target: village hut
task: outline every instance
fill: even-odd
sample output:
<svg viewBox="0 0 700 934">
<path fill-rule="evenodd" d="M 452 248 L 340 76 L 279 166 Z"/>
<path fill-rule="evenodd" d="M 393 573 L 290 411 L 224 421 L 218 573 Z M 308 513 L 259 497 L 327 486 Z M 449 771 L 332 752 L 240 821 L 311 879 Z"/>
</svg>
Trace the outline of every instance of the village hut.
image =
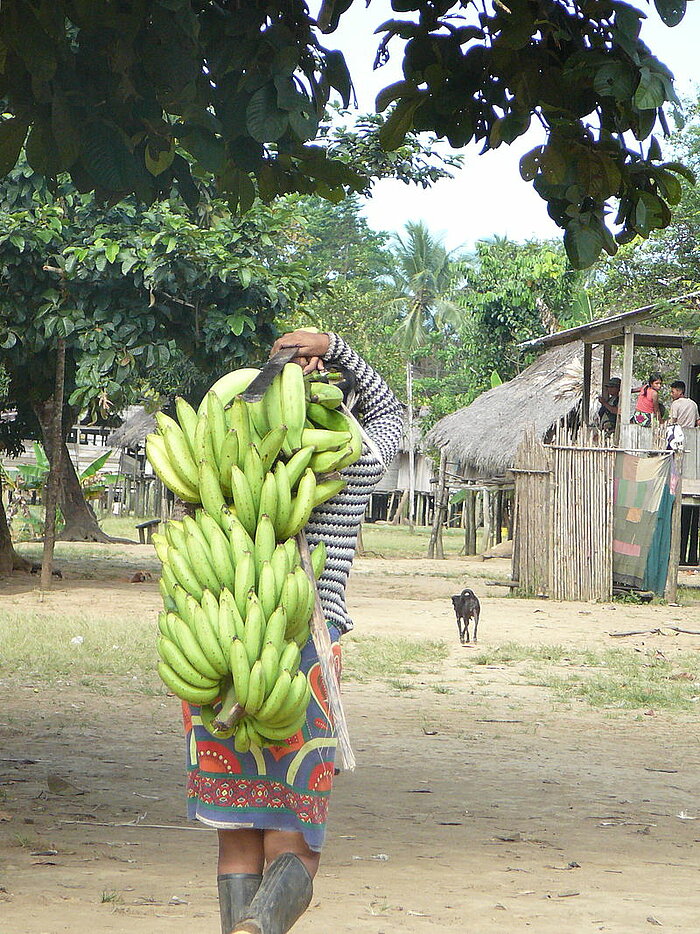
<svg viewBox="0 0 700 934">
<path fill-rule="evenodd" d="M 583 390 L 583 342 L 577 342 L 547 351 L 514 378 L 483 393 L 470 404 L 441 419 L 426 435 L 425 443 L 445 453 L 451 470 L 466 479 L 487 484 L 505 481 L 508 470 L 513 466 L 518 448 L 529 428 L 543 441 L 561 420 L 578 420 Z"/>
<path fill-rule="evenodd" d="M 107 440 L 110 445 L 119 450 L 119 473 L 122 479 L 111 495 L 107 508 L 116 513 L 132 513 L 138 516 L 157 514 L 161 516 L 167 513 L 168 509 L 161 483 L 154 474 L 145 456 L 145 440 L 147 435 L 155 430 L 156 425 L 154 415 L 141 406 L 132 406 L 126 411 L 122 425 L 111 433 Z"/>
</svg>

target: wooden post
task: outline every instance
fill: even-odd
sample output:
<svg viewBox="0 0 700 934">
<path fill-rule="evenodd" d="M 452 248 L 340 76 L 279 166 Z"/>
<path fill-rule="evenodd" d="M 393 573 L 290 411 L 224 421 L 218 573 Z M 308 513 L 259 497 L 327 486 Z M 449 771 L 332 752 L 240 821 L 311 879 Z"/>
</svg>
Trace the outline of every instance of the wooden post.
<svg viewBox="0 0 700 934">
<path fill-rule="evenodd" d="M 604 391 L 605 384 L 609 381 L 611 373 L 612 344 L 608 342 L 603 345 L 602 379 L 601 391 Z"/>
<path fill-rule="evenodd" d="M 495 544 L 500 544 L 502 540 L 503 512 L 503 491 L 499 489 L 495 495 L 495 515 L 496 519 L 495 524 Z"/>
<path fill-rule="evenodd" d="M 582 420 L 584 425 L 590 426 L 590 410 L 592 355 L 592 343 L 584 343 L 583 370 L 582 409 Z"/>
<path fill-rule="evenodd" d="M 407 380 L 408 429 L 408 482 L 409 488 L 408 517 L 409 525 L 413 530 L 414 524 L 415 476 L 415 457 L 414 434 L 413 411 L 413 367 L 412 362 L 408 359 L 406 372 Z"/>
<path fill-rule="evenodd" d="M 441 452 L 437 489 L 435 495 L 435 505 L 427 558 L 444 557 L 444 552 L 436 555 L 436 550 L 442 551 L 442 527 L 446 482 L 446 471 L 447 455 L 444 449 Z"/>
<path fill-rule="evenodd" d="M 53 556 L 55 544 L 56 511 L 62 452 L 62 413 L 64 397 L 65 359 L 65 340 L 59 337 L 57 344 L 55 378 L 53 398 L 52 455 L 45 496 L 45 522 L 40 587 L 42 593 L 49 590 L 52 581 Z"/>
<path fill-rule="evenodd" d="M 483 534 L 481 552 L 483 553 L 489 550 L 492 544 L 492 523 L 491 492 L 483 488 L 482 493 Z"/>
<path fill-rule="evenodd" d="M 669 557 L 665 594 L 668 603 L 677 603 L 677 582 L 680 560 L 682 493 L 683 451 L 673 453 L 673 468 L 677 476 L 675 493 L 671 516 L 671 533 Z"/>
<path fill-rule="evenodd" d="M 630 328 L 625 328 L 624 337 L 624 346 L 623 367 L 620 390 L 619 415 L 617 430 L 617 438 L 619 446 L 624 449 L 629 446 L 630 432 L 631 402 L 631 391 L 633 368 L 634 346 L 634 331 Z"/>
<path fill-rule="evenodd" d="M 467 490 L 465 496 L 464 549 L 464 555 L 472 555 L 476 554 L 476 493 L 471 490 Z"/>
</svg>

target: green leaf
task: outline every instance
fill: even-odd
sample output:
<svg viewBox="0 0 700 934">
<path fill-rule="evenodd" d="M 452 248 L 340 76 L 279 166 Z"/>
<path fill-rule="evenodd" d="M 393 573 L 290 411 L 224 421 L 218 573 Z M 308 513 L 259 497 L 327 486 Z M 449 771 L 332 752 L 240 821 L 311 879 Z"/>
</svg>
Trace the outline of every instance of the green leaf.
<svg viewBox="0 0 700 934">
<path fill-rule="evenodd" d="M 160 141 L 148 143 L 145 148 L 144 158 L 146 167 L 153 176 L 158 176 L 172 165 L 175 153 L 175 147 L 171 141 L 170 147 L 163 147 L 158 145 Z"/>
<path fill-rule="evenodd" d="M 28 127 L 27 123 L 15 118 L 11 118 L 0 123 L 0 175 L 4 176 L 15 166 L 26 136 Z"/>
<path fill-rule="evenodd" d="M 208 131 L 197 127 L 192 127 L 180 139 L 182 146 L 209 172 L 216 174 L 220 172 L 224 164 L 225 152 L 225 146 L 223 140 Z"/>
<path fill-rule="evenodd" d="M 400 146 L 413 125 L 413 117 L 421 99 L 417 97 L 412 99 L 403 99 L 398 102 L 379 131 L 378 138 L 382 149 L 386 151 L 392 151 Z"/>
<path fill-rule="evenodd" d="M 592 265 L 598 258 L 603 248 L 603 241 L 598 231 L 576 217 L 571 220 L 566 229 L 564 236 L 564 243 L 567 254 L 573 267 L 577 269 L 583 269 Z"/>
<path fill-rule="evenodd" d="M 640 77 L 638 85 L 633 98 L 634 106 L 639 110 L 652 110 L 662 106 L 666 99 L 663 81 L 658 75 L 654 73 L 647 67 L 643 67 L 640 71 Z"/>
<path fill-rule="evenodd" d="M 112 263 L 115 261 L 119 252 L 120 246 L 118 243 L 111 242 L 105 246 L 105 254 L 109 262 Z"/>
<path fill-rule="evenodd" d="M 502 385 L 503 381 L 499 374 L 496 370 L 492 370 L 490 377 L 490 384 L 492 389 L 500 385 Z"/>
<path fill-rule="evenodd" d="M 103 121 L 90 123 L 85 129 L 82 156 L 85 167 L 98 186 L 110 192 L 125 192 L 133 190 L 137 183 L 138 167 L 133 155 L 117 128 Z"/>
<path fill-rule="evenodd" d="M 336 50 L 326 51 L 324 53 L 326 69 L 325 70 L 325 75 L 331 87 L 338 91 L 341 97 L 342 102 L 344 109 L 349 106 L 352 89 L 352 83 L 350 74 L 342 52 Z"/>
<path fill-rule="evenodd" d="M 661 19 L 666 26 L 673 27 L 679 24 L 685 15 L 687 5 L 686 0 L 654 0 L 654 4 Z"/>
<path fill-rule="evenodd" d="M 253 139 L 261 143 L 277 141 L 285 132 L 289 123 L 288 114 L 277 106 L 277 91 L 273 84 L 267 84 L 253 94 L 246 109 L 246 125 Z"/>
<path fill-rule="evenodd" d="M 251 270 L 246 267 L 240 267 L 237 271 L 238 276 L 240 281 L 243 288 L 248 288 L 251 282 L 252 276 Z"/>
<path fill-rule="evenodd" d="M 80 477 L 81 480 L 94 476 L 105 464 L 108 460 L 112 453 L 111 449 L 99 456 L 92 462 L 81 472 Z"/>
</svg>

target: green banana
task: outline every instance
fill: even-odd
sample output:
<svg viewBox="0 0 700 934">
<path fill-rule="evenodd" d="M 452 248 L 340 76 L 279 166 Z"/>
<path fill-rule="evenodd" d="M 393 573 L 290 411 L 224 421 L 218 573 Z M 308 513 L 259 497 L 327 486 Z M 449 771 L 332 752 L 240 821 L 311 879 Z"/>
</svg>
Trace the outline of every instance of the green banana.
<svg viewBox="0 0 700 934">
<path fill-rule="evenodd" d="M 256 659 L 250 670 L 250 674 L 248 692 L 245 708 L 247 713 L 254 715 L 264 702 L 265 696 L 265 678 L 263 668 L 260 659 Z"/>
<path fill-rule="evenodd" d="M 190 565 L 202 588 L 211 590 L 218 597 L 221 587 L 219 580 L 212 566 L 210 553 L 207 546 L 202 544 L 202 539 L 188 532 L 186 538 L 187 555 Z M 197 526 L 197 530 L 201 536 L 201 531 Z"/>
<path fill-rule="evenodd" d="M 346 432 L 350 430 L 348 420 L 344 414 L 334 409 L 329 409 L 313 403 L 309 403 L 307 407 L 307 417 L 315 427 L 338 432 Z"/>
<path fill-rule="evenodd" d="M 214 454 L 211 435 L 209 429 L 208 417 L 205 411 L 199 416 L 195 431 L 194 441 L 195 447 L 195 460 L 197 464 L 205 461 L 211 464 L 215 464 Z"/>
<path fill-rule="evenodd" d="M 238 465 L 239 451 L 238 433 L 233 429 L 227 429 L 221 448 L 219 455 L 219 480 L 223 494 L 227 497 L 231 498 L 230 475 L 231 469 L 234 464 Z"/>
<path fill-rule="evenodd" d="M 177 581 L 169 565 L 163 563 L 161 571 L 161 577 L 171 597 L 174 597 L 174 589 L 177 584 Z M 165 547 L 167 547 L 167 543 L 165 543 Z"/>
<path fill-rule="evenodd" d="M 287 613 L 284 605 L 279 605 L 274 610 L 269 618 L 265 629 L 264 640 L 273 644 L 280 654 L 283 650 L 285 642 L 285 635 L 287 624 Z"/>
<path fill-rule="evenodd" d="M 221 648 L 218 638 L 218 618 L 214 623 L 198 603 L 193 609 L 192 624 L 192 630 L 203 652 L 212 666 L 218 671 L 219 675 L 224 676 L 229 673 L 228 660 Z"/>
<path fill-rule="evenodd" d="M 218 395 L 210 390 L 205 397 L 209 431 L 212 439 L 212 447 L 217 470 L 220 466 L 220 457 L 222 448 L 228 429 L 224 407 Z"/>
<path fill-rule="evenodd" d="M 312 470 L 318 475 L 332 472 L 350 463 L 353 453 L 353 447 L 351 442 L 347 442 L 340 450 L 333 450 L 318 452 L 311 457 L 309 465 Z"/>
<path fill-rule="evenodd" d="M 292 679 L 288 670 L 283 669 L 279 674 L 275 683 L 271 691 L 257 711 L 256 716 L 259 721 L 263 722 L 267 719 L 273 719 L 283 708 L 291 686 Z"/>
<path fill-rule="evenodd" d="M 230 647 L 230 665 L 236 698 L 238 703 L 245 708 L 248 694 L 250 675 L 250 666 L 244 643 L 239 639 L 234 639 Z"/>
<path fill-rule="evenodd" d="M 269 471 L 272 467 L 279 454 L 287 434 L 287 426 L 278 424 L 270 429 L 261 439 L 258 446 L 264 472 Z"/>
<path fill-rule="evenodd" d="M 159 591 L 160 591 L 164 606 L 166 611 L 174 612 L 177 608 L 174 598 L 170 592 L 166 583 L 162 576 L 161 577 L 158 582 Z"/>
<path fill-rule="evenodd" d="M 195 600 L 200 600 L 204 589 L 200 584 L 198 578 L 185 555 L 175 548 L 170 546 L 167 551 L 167 562 L 179 584 L 183 587 L 185 591 L 193 596 Z"/>
<path fill-rule="evenodd" d="M 274 686 L 280 670 L 280 655 L 275 645 L 270 642 L 266 642 L 263 646 L 260 657 L 261 662 L 265 678 L 266 690 L 266 697 L 271 692 Z"/>
<path fill-rule="evenodd" d="M 286 471 L 289 481 L 290 489 L 294 490 L 300 478 L 310 463 L 311 459 L 315 452 L 314 446 L 308 446 L 301 449 L 294 454 L 286 464 Z"/>
<path fill-rule="evenodd" d="M 185 621 L 175 614 L 168 614 L 168 626 L 175 642 L 180 648 L 184 656 L 191 665 L 204 676 L 216 681 L 220 681 L 220 672 L 212 664 L 202 648 L 195 634 L 190 628 Z"/>
<path fill-rule="evenodd" d="M 237 432 L 239 448 L 239 453 L 238 466 L 242 467 L 243 458 L 251 441 L 251 429 L 247 405 L 241 398 L 236 397 L 228 410 L 228 421 L 229 427 Z"/>
<path fill-rule="evenodd" d="M 239 519 L 235 516 L 231 515 L 230 522 L 227 532 L 231 548 L 232 559 L 235 568 L 245 553 L 254 551 L 254 539 L 248 533 Z"/>
<path fill-rule="evenodd" d="M 279 669 L 288 669 L 292 677 L 298 672 L 301 659 L 301 652 L 298 646 L 295 642 L 287 642 L 279 658 Z"/>
<path fill-rule="evenodd" d="M 225 616 L 227 620 L 226 625 L 227 632 L 230 628 L 229 619 L 232 623 L 234 628 L 234 635 L 240 639 L 243 638 L 245 624 L 231 591 L 224 588 L 219 598 L 220 610 L 220 614 Z"/>
<path fill-rule="evenodd" d="M 272 522 L 267 515 L 263 515 L 260 520 L 255 531 L 254 548 L 256 567 L 256 578 L 259 578 L 262 565 L 265 561 L 270 561 L 274 552 L 276 547 L 275 530 Z"/>
<path fill-rule="evenodd" d="M 260 371 L 256 368 L 242 368 L 228 373 L 223 376 L 212 385 L 210 392 L 214 392 L 219 398 L 226 408 L 231 402 L 235 398 L 247 388 Z M 198 414 L 202 415 L 205 405 L 204 400 L 200 406 Z"/>
<path fill-rule="evenodd" d="M 158 412 L 155 417 L 172 467 L 181 480 L 194 489 L 198 487 L 198 473 L 196 464 L 191 453 L 189 445 L 183 431 L 177 422 L 164 413 Z"/>
<path fill-rule="evenodd" d="M 282 424 L 286 425 L 288 430 L 286 437 L 293 452 L 302 447 L 302 431 L 306 415 L 306 409 L 305 386 L 302 369 L 297 363 L 289 363 L 284 366 L 281 374 L 280 389 L 282 417 Z"/>
<path fill-rule="evenodd" d="M 285 538 L 292 538 L 306 525 L 313 509 L 316 485 L 316 477 L 312 468 L 307 468 L 299 482 L 297 493 L 292 502 L 292 509 L 288 525 L 284 529 Z"/>
<path fill-rule="evenodd" d="M 301 559 L 296 540 L 293 538 L 289 538 L 284 541 L 284 546 L 287 552 L 289 560 L 290 571 L 300 565 Z"/>
<path fill-rule="evenodd" d="M 316 453 L 327 451 L 338 450 L 350 441 L 351 435 L 349 431 L 332 431 L 327 429 L 305 428 L 302 432 L 302 436 L 303 447 L 309 446 L 313 446 Z"/>
<path fill-rule="evenodd" d="M 235 604 L 229 590 L 223 590 L 218 604 L 217 625 L 217 634 L 218 640 L 224 654 L 228 651 L 231 643 L 234 639 L 238 637 L 238 630 L 236 624 L 236 618 L 233 608 Z M 225 592 L 229 594 L 230 599 L 224 599 Z"/>
<path fill-rule="evenodd" d="M 190 663 L 179 648 L 172 640 L 161 635 L 158 640 L 157 648 L 161 659 L 184 681 L 193 687 L 204 688 L 211 688 L 218 687 L 219 681 L 205 676 Z"/>
<path fill-rule="evenodd" d="M 243 471 L 247 479 L 250 489 L 256 521 L 258 513 L 264 477 L 260 455 L 255 444 L 251 443 L 247 451 L 244 456 L 244 462 Z"/>
<path fill-rule="evenodd" d="M 267 472 L 264 476 L 264 480 L 262 486 L 258 511 L 258 525 L 262 516 L 265 515 L 270 519 L 273 525 L 273 535 L 275 525 L 277 521 L 277 501 L 278 499 L 277 486 L 273 472 Z"/>
<path fill-rule="evenodd" d="M 277 545 L 271 557 L 270 561 L 275 577 L 276 586 L 275 589 L 277 603 L 280 599 L 283 585 L 286 577 L 290 569 L 287 551 L 282 543 Z"/>
<path fill-rule="evenodd" d="M 285 527 L 289 521 L 291 510 L 291 486 L 286 465 L 281 461 L 277 461 L 274 467 L 273 473 L 276 489 L 276 511 L 274 519 L 275 531 L 279 538 L 283 537 L 280 533 Z"/>
<path fill-rule="evenodd" d="M 247 609 L 245 619 L 244 643 L 251 667 L 259 656 L 263 642 L 265 631 L 266 622 L 261 604 L 257 595 L 254 591 L 250 591 L 247 598 Z"/>
<path fill-rule="evenodd" d="M 297 618 L 307 623 L 311 617 L 314 608 L 316 597 L 316 586 L 314 581 L 310 580 L 306 572 L 301 566 L 295 569 L 297 581 L 299 601 Z"/>
<path fill-rule="evenodd" d="M 182 397 L 178 396 L 175 401 L 177 417 L 180 426 L 186 439 L 192 457 L 196 464 L 195 432 L 198 419 L 197 413 L 191 405 Z"/>
<path fill-rule="evenodd" d="M 273 378 L 263 397 L 262 404 L 267 431 L 284 424 L 281 393 L 282 389 L 282 378 L 280 373 Z M 285 438 L 287 433 L 285 430 Z"/>
<path fill-rule="evenodd" d="M 250 748 L 250 740 L 247 731 L 246 722 L 244 718 L 238 724 L 234 737 L 234 750 L 240 755 L 246 754 Z"/>
<path fill-rule="evenodd" d="M 200 495 L 203 508 L 208 513 L 221 525 L 223 526 L 222 509 L 227 505 L 219 481 L 218 472 L 212 462 L 207 460 L 200 462 L 199 468 L 200 486 Z"/>
<path fill-rule="evenodd" d="M 247 532 L 253 538 L 257 522 L 257 509 L 247 476 L 238 466 L 234 466 L 231 471 L 231 486 L 236 515 Z"/>
<path fill-rule="evenodd" d="M 167 551 L 169 544 L 165 535 L 160 533 L 153 533 L 152 540 L 157 556 L 164 566 L 167 562 Z"/>
<path fill-rule="evenodd" d="M 257 402 L 251 402 L 247 403 L 248 412 L 251 429 L 251 440 L 255 440 L 252 437 L 253 432 L 259 439 L 265 436 L 270 428 L 265 411 L 264 403 L 264 399 Z"/>
<path fill-rule="evenodd" d="M 199 503 L 199 493 L 197 489 L 184 481 L 174 469 L 170 461 L 163 438 L 154 433 L 147 436 L 146 443 L 146 455 L 154 471 L 167 488 L 171 490 L 178 498 L 186 502 Z"/>
<path fill-rule="evenodd" d="M 309 398 L 311 404 L 317 404 L 328 409 L 337 409 L 342 403 L 344 398 L 342 390 L 337 386 L 333 384 L 320 381 L 311 381 L 307 387 Z"/>
<path fill-rule="evenodd" d="M 294 572 L 289 572 L 283 583 L 279 601 L 280 605 L 285 607 L 288 621 L 285 635 L 286 640 L 292 638 L 292 635 L 301 624 L 298 617 L 300 607 L 299 602 L 298 588 L 296 576 Z"/>
<path fill-rule="evenodd" d="M 313 509 L 317 508 L 318 506 L 334 497 L 345 488 L 346 482 L 344 478 L 328 479 L 317 482 L 314 496 Z"/>
<path fill-rule="evenodd" d="M 227 536 L 214 519 L 207 513 L 202 510 L 198 510 L 197 521 L 208 545 L 212 567 L 222 587 L 233 590 L 235 579 L 235 573 L 230 542 Z"/>
<path fill-rule="evenodd" d="M 176 583 L 173 589 L 173 595 L 176 605 L 178 614 L 183 620 L 187 620 L 188 615 L 187 602 L 187 593 L 183 587 L 178 583 Z"/>
<path fill-rule="evenodd" d="M 270 618 L 277 608 L 277 584 L 275 574 L 271 564 L 269 560 L 262 562 L 259 578 L 257 585 L 257 591 L 266 621 Z"/>
<path fill-rule="evenodd" d="M 247 600 L 249 592 L 254 588 L 256 579 L 254 558 L 251 552 L 244 553 L 236 566 L 236 575 L 233 595 L 240 614 L 244 619 L 247 612 Z"/>
<path fill-rule="evenodd" d="M 327 556 L 327 548 L 325 542 L 320 539 L 316 545 L 310 553 L 311 563 L 316 580 L 318 580 L 322 574 L 325 567 Z"/>
<path fill-rule="evenodd" d="M 157 668 L 159 675 L 166 686 L 170 691 L 181 699 L 195 706 L 210 703 L 216 699 L 219 694 L 219 687 L 205 688 L 197 688 L 184 681 L 173 670 L 167 663 L 159 660 Z"/>
</svg>

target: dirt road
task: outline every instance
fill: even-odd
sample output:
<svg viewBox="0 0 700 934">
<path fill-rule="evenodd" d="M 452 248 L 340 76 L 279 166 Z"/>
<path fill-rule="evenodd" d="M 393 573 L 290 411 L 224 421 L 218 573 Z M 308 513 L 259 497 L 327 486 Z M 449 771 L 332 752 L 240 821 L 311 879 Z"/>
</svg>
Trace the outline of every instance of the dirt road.
<svg viewBox="0 0 700 934">
<path fill-rule="evenodd" d="M 401 676 L 401 684 L 346 682 L 344 693 L 358 761 L 357 772 L 340 776 L 333 796 L 328 842 L 310 911 L 294 931 L 352 934 L 536 932 L 540 934 L 599 931 L 629 934 L 655 929 L 685 933 L 700 928 L 700 891 L 697 880 L 700 809 L 700 746 L 696 713 L 593 709 L 580 701 L 561 703 L 516 667 L 500 664 L 473 666 L 474 656 L 504 643 L 554 644 L 598 650 L 611 647 L 610 630 L 698 628 L 696 608 L 581 605 L 512 600 L 483 581 L 484 565 L 459 559 L 443 562 L 358 560 L 349 595 L 359 633 L 445 640 L 450 656 L 438 672 Z M 48 689 L 5 673 L 0 733 L 0 930 L 4 934 L 90 934 L 94 932 L 210 934 L 219 931 L 215 887 L 214 832 L 184 821 L 184 756 L 177 701 L 159 696 L 103 695 L 61 685 Z M 65 613 L 99 605 L 106 624 L 120 613 L 154 614 L 160 602 L 155 584 L 71 580 L 69 574 L 50 597 L 50 609 Z M 459 584 L 474 586 L 483 603 L 480 649 L 459 647 L 449 596 Z M 700 637 L 667 634 L 625 638 L 625 648 L 672 653 L 700 650 Z M 29 580 L 0 592 L 15 608 L 39 611 Z M 486 572 L 507 572 L 493 563 Z"/>
</svg>

